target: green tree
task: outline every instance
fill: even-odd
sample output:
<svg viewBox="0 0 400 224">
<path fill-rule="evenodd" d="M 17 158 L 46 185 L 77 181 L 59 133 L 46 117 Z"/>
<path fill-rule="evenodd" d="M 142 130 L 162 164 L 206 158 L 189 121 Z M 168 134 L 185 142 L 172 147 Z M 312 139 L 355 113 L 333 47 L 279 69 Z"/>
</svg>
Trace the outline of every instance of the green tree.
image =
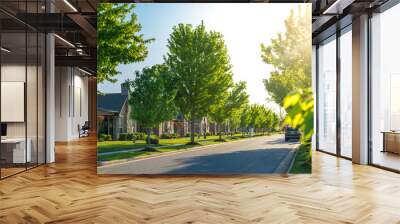
<svg viewBox="0 0 400 224">
<path fill-rule="evenodd" d="M 189 24 L 181 24 L 174 26 L 167 45 L 169 51 L 165 57 L 165 62 L 168 66 L 170 70 L 170 82 L 175 84 L 176 94 L 175 102 L 186 119 L 190 120 L 191 128 L 191 144 L 194 144 L 194 122 L 207 115 L 210 110 L 210 106 L 218 102 L 225 97 L 226 92 L 232 85 L 232 75 L 230 61 L 225 43 L 222 36 L 219 32 L 211 31 L 207 32 L 203 23 L 194 28 Z"/>
<path fill-rule="evenodd" d="M 147 130 L 147 143 L 150 144 L 151 129 L 157 126 L 162 122 L 173 118 L 176 113 L 176 110 L 174 104 L 174 98 L 175 92 L 168 87 L 166 82 L 167 70 L 166 66 L 162 65 L 155 65 L 149 68 L 144 68 L 141 72 L 137 71 L 135 72 L 136 78 L 132 81 L 125 82 L 128 84 L 131 90 L 129 100 L 129 104 L 131 108 L 131 118 L 139 122 Z"/>
<path fill-rule="evenodd" d="M 242 109 L 244 108 L 242 105 L 242 107 L 234 109 L 232 112 L 231 116 L 228 118 L 228 122 L 230 126 L 231 135 L 233 135 L 233 133 L 237 131 L 241 124 L 241 117 L 244 110 Z"/>
<path fill-rule="evenodd" d="M 133 11 L 135 4 L 124 4 L 102 3 L 98 7 L 97 30 L 97 80 L 99 84 L 105 81 L 115 82 L 116 81 L 113 77 L 120 73 L 117 69 L 119 64 L 126 64 L 145 60 L 148 53 L 146 45 L 150 43 L 154 39 L 146 39 L 140 34 L 141 28 L 136 15 Z"/>
<path fill-rule="evenodd" d="M 261 117 L 260 116 L 261 122 L 261 130 L 263 133 L 270 130 L 272 125 L 272 117 L 273 111 L 268 108 L 264 106 L 263 105 L 260 109 L 260 113 Z"/>
<path fill-rule="evenodd" d="M 242 111 L 240 117 L 240 126 L 242 130 L 242 134 L 244 134 L 244 132 L 249 132 L 249 128 L 251 121 L 251 113 L 250 115 L 251 108 L 249 104 L 245 104 L 242 108 Z"/>
<path fill-rule="evenodd" d="M 272 113 L 271 122 L 271 131 L 276 131 L 278 126 L 279 126 L 280 122 L 279 116 L 275 113 Z"/>
<path fill-rule="evenodd" d="M 285 119 L 284 123 L 294 128 L 298 128 L 302 133 L 303 141 L 309 142 L 312 136 L 314 128 L 313 120 L 314 114 L 314 102 L 311 88 L 308 88 L 304 90 L 298 90 L 290 94 L 285 98 L 284 103 L 284 107 L 288 112 Z"/>
<path fill-rule="evenodd" d="M 257 132 L 259 128 L 261 125 L 261 112 L 260 105 L 256 104 L 252 104 L 250 107 L 250 112 L 249 110 L 250 116 L 250 121 L 249 123 L 250 127 L 254 129 L 254 130 L 252 131 Z"/>
<path fill-rule="evenodd" d="M 311 7 L 307 5 L 304 11 L 300 6 L 296 15 L 292 9 L 289 16 L 285 21 L 286 33 L 278 33 L 276 38 L 272 39 L 270 44 L 267 46 L 261 43 L 262 58 L 264 62 L 273 66 L 274 70 L 270 75 L 269 79 L 264 79 L 264 84 L 266 89 L 269 93 L 273 101 L 277 103 L 278 105 L 283 106 L 283 99 L 291 92 L 297 89 L 307 88 L 311 86 L 311 23 L 309 22 L 311 19 Z"/>
<path fill-rule="evenodd" d="M 218 127 L 219 136 L 219 140 L 222 140 L 221 124 L 225 123 L 232 116 L 234 111 L 240 109 L 243 105 L 248 103 L 248 98 L 249 96 L 246 91 L 246 83 L 242 81 L 236 84 L 226 93 L 225 93 L 223 98 L 219 101 L 212 105 L 209 114 L 212 120 L 216 122 Z"/>
</svg>

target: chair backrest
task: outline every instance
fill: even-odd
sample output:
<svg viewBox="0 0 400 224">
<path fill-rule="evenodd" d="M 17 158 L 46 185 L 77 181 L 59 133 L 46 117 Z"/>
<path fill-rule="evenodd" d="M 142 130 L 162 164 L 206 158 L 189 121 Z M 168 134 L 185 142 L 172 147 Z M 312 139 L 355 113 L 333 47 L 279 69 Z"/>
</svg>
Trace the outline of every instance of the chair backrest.
<svg viewBox="0 0 400 224">
<path fill-rule="evenodd" d="M 84 125 L 82 126 L 85 128 L 89 128 L 90 127 L 89 123 L 90 125 L 89 121 L 85 121 Z"/>
</svg>

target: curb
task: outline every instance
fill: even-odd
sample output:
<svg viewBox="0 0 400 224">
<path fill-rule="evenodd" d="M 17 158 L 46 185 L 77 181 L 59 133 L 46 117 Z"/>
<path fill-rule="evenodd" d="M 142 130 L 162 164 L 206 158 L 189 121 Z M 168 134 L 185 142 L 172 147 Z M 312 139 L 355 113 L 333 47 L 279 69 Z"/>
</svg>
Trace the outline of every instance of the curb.
<svg viewBox="0 0 400 224">
<path fill-rule="evenodd" d="M 292 168 L 294 164 L 295 158 L 296 158 L 298 153 L 299 153 L 299 147 L 302 145 L 300 144 L 297 148 L 295 153 L 294 158 L 291 163 L 286 173 L 288 173 L 289 175 L 289 173 Z"/>
<path fill-rule="evenodd" d="M 291 150 L 287 155 L 281 162 L 273 172 L 275 173 L 286 174 L 289 172 L 290 168 L 291 167 L 294 160 L 295 156 L 297 152 L 297 151 L 295 148 Z M 291 162 L 289 163 L 291 164 L 287 165 L 289 161 Z"/>
</svg>

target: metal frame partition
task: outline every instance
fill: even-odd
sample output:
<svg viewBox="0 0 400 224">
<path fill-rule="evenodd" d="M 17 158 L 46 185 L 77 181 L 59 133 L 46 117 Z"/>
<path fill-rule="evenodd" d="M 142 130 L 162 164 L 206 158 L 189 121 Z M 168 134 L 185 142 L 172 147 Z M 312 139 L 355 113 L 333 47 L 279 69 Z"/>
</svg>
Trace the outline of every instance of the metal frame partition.
<svg viewBox="0 0 400 224">
<path fill-rule="evenodd" d="M 400 170 L 395 169 L 385 166 L 374 163 L 373 156 L 373 144 L 372 121 L 372 95 L 373 91 L 372 84 L 372 57 L 373 53 L 372 40 L 373 42 L 372 33 L 373 30 L 372 25 L 373 13 L 382 13 L 395 6 L 400 3 L 400 0 L 388 0 L 383 4 L 376 8 L 367 11 L 368 15 L 367 28 L 368 26 L 367 37 L 368 52 L 367 56 L 368 70 L 367 68 L 368 92 L 368 101 L 367 99 L 368 105 L 367 104 L 368 109 L 367 113 L 368 121 L 368 126 L 367 124 L 368 130 L 368 165 L 396 173 L 400 173 Z"/>
<path fill-rule="evenodd" d="M 316 78 L 315 76 L 316 84 L 316 114 L 315 112 L 316 120 L 316 150 L 325 153 L 345 159 L 351 160 L 353 159 L 342 155 L 340 134 L 342 130 L 340 112 L 340 90 L 341 71 L 340 44 L 340 38 L 352 24 L 352 19 L 353 15 L 348 15 L 340 19 L 333 25 L 329 27 L 314 38 L 316 47 Z M 319 45 L 334 35 L 336 35 L 335 42 L 336 40 L 336 109 L 336 153 L 329 152 L 321 148 L 320 147 L 319 139 L 320 131 L 319 123 L 320 119 L 319 114 L 320 107 L 319 105 L 320 95 L 319 91 L 320 79 L 319 69 L 320 65 Z M 374 163 L 373 157 L 372 108 L 372 95 L 373 91 L 372 86 L 372 57 L 373 53 L 372 42 L 372 29 L 373 29 L 371 21 L 374 13 L 381 13 L 391 8 L 400 3 L 400 0 L 388 0 L 383 4 L 375 8 L 365 9 L 364 13 L 368 13 L 367 36 L 367 45 L 368 49 L 367 60 L 367 76 L 368 88 L 367 92 L 368 122 L 367 126 L 368 130 L 368 159 L 367 163 L 372 166 L 393 172 L 400 173 L 400 170 L 395 169 L 377 164 Z"/>
<path fill-rule="evenodd" d="M 46 40 L 47 33 L 43 32 L 32 27 L 18 19 L 15 18 L 17 22 L 22 24 L 24 30 L 10 31 L 4 31 L 2 28 L 2 23 L 0 23 L 0 46 L 6 44 L 2 41 L 5 34 L 19 34 L 24 35 L 24 52 L 25 56 L 24 60 L 25 62 L 23 66 L 25 67 L 24 72 L 25 79 L 24 84 L 24 125 L 25 153 L 24 151 L 25 163 L 24 168 L 16 172 L 13 172 L 9 174 L 4 174 L 5 169 L 2 163 L 2 144 L 0 144 L 0 180 L 13 176 L 44 164 L 47 162 L 47 155 L 46 151 L 47 145 L 47 133 L 46 124 L 47 116 L 46 112 L 47 80 L 47 38 Z M 36 144 L 35 151 L 36 149 L 36 161 L 32 162 L 28 162 L 28 121 L 32 115 L 28 113 L 28 64 L 33 63 L 35 70 L 30 73 L 29 77 L 33 75 L 35 79 L 36 84 L 32 83 L 30 88 L 34 88 L 34 97 L 36 109 L 33 109 L 36 114 L 33 115 L 37 121 L 31 120 L 29 125 L 32 130 L 35 130 L 36 135 L 31 137 Z M 0 54 L 0 83 L 4 75 L 2 74 L 4 63 L 3 51 Z M 42 84 L 41 93 L 39 96 L 39 67 L 40 63 L 39 56 L 42 60 L 41 80 Z M 1 12 L 13 19 L 12 14 L 10 14 L 4 9 L 0 8 Z M 28 11 L 27 6 L 28 1 L 24 1 L 21 3 L 25 3 L 25 17 Z M 28 40 L 28 34 L 37 39 L 30 42 Z M 28 57 L 28 53 L 36 55 L 36 60 Z M 39 113 L 39 98 L 42 104 L 42 113 Z M 39 134 L 39 122 L 43 131 Z M 39 135 L 41 135 L 42 139 L 41 145 L 39 143 Z M 0 103 L 1 101 L 1 84 L 0 86 Z M 43 46 L 39 54 L 39 46 Z M 0 124 L 2 119 L 0 113 Z M 36 10 L 39 10 L 37 3 Z M 0 110 L 4 108 L 0 106 Z M 34 50 L 30 49 L 27 48 L 34 48 Z"/>
<path fill-rule="evenodd" d="M 346 17 L 348 18 L 344 18 L 345 22 L 340 24 L 334 24 L 331 28 L 330 35 L 322 34 L 324 37 L 318 40 L 318 42 L 316 45 L 316 94 L 316 142 L 316 150 L 325 153 L 342 158 L 349 160 L 353 160 L 350 158 L 342 155 L 341 150 L 341 131 L 340 102 L 341 104 L 340 93 L 341 70 L 340 43 L 340 38 L 343 34 L 352 31 L 347 29 L 352 25 L 350 17 Z M 321 43 L 328 40 L 330 37 L 331 39 L 333 35 L 335 37 L 332 41 L 336 42 L 336 78 L 336 120 L 335 118 L 336 124 L 336 149 L 335 153 L 330 152 L 321 148 L 320 149 L 319 138 L 320 133 L 319 126 L 319 120 L 320 122 L 319 113 L 320 108 L 319 104 L 320 96 L 319 90 L 320 84 L 320 76 L 319 72 L 320 62 L 319 48 Z M 332 28 L 336 29 L 332 32 Z"/>
</svg>

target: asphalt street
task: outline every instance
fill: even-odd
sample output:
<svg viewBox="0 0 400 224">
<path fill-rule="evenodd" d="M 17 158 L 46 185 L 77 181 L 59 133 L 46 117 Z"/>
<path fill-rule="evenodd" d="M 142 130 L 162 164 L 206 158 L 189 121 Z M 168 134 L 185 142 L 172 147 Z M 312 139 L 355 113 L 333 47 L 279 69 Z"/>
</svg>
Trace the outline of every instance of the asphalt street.
<svg viewBox="0 0 400 224">
<path fill-rule="evenodd" d="M 286 143 L 283 139 L 283 135 L 272 135 L 274 136 L 257 137 L 249 139 L 197 148 L 181 152 L 158 154 L 156 156 L 144 158 L 112 164 L 104 165 L 98 168 L 98 173 L 103 174 L 184 174 L 194 175 L 198 174 L 203 175 L 221 175 L 258 174 L 262 174 L 283 173 L 287 172 L 289 166 L 294 156 L 295 149 L 299 143 Z"/>
</svg>

